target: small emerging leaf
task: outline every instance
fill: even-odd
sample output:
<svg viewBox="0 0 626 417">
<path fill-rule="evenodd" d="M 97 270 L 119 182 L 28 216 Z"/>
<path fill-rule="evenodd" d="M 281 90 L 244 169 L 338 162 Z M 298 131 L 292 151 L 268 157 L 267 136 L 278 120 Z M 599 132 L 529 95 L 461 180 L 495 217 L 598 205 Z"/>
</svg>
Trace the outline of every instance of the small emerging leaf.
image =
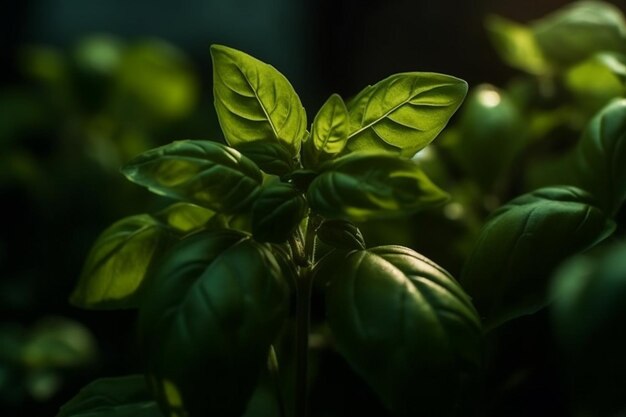
<svg viewBox="0 0 626 417">
<path fill-rule="evenodd" d="M 188 140 L 176 142 L 145 152 L 128 163 L 122 170 L 127 178 L 157 194 L 199 205 L 218 212 L 231 213 L 246 209 L 252 204 L 262 182 L 262 174 L 254 163 L 235 149 L 211 141 Z"/>
<path fill-rule="evenodd" d="M 433 262 L 409 249 L 397 246 L 384 246 L 371 249 L 331 254 L 323 261 L 317 274 L 328 277 L 329 283 L 326 296 L 327 317 L 337 348 L 359 375 L 363 377 L 389 408 L 400 416 L 450 416 L 462 410 L 462 397 L 481 365 L 482 335 L 480 322 L 469 298 L 454 279 L 444 270 Z"/>
<path fill-rule="evenodd" d="M 105 309 L 134 308 L 138 307 L 143 283 L 153 264 L 170 244 L 176 240 L 175 236 L 167 226 L 148 215 L 136 215 L 118 221 L 104 231 L 94 244 L 87 258 L 77 286 L 71 296 L 70 301 L 77 306 L 90 309 Z"/>
<path fill-rule="evenodd" d="M 298 155 L 302 140 L 306 132 L 306 113 L 297 95 L 288 80 L 272 66 L 262 62 L 240 51 L 220 45 L 212 45 L 211 50 L 213 65 L 213 73 L 215 105 L 220 125 L 227 141 L 232 146 L 237 146 L 242 143 L 263 140 L 272 140 L 283 144 L 289 148 L 293 157 Z"/>
<path fill-rule="evenodd" d="M 314 160 L 324 160 L 333 155 L 339 154 L 344 148 L 347 142 L 349 127 L 349 117 L 347 108 L 341 97 L 334 93 L 324 104 L 319 111 L 315 118 L 312 126 L 311 135 L 307 142 L 311 146 L 315 149 L 309 151 L 315 155 Z"/>
<path fill-rule="evenodd" d="M 438 205 L 447 200 L 447 194 L 432 183 L 414 162 L 387 155 L 357 154 L 346 155 L 326 165 L 325 169 L 310 185 L 307 194 L 307 199 L 312 209 L 325 217 L 337 219 L 350 219 L 356 221 L 397 216 Z"/>
<path fill-rule="evenodd" d="M 614 232 L 615 225 L 596 205 L 591 196 L 579 188 L 562 186 L 546 188 L 516 198 L 494 212 L 483 229 L 465 266 L 461 282 L 471 296 L 487 327 L 495 327 L 511 319 L 536 312 L 548 304 L 547 291 L 548 279 L 558 265 L 570 256 L 590 248 Z"/>
<path fill-rule="evenodd" d="M 307 207 L 306 201 L 303 195 L 297 188 L 290 184 L 284 183 L 276 183 L 264 188 L 255 202 L 252 209 L 252 231 L 254 238 L 258 241 L 264 242 L 281 243 L 286 241 L 294 232 L 306 213 Z"/>
<path fill-rule="evenodd" d="M 467 92 L 467 83 L 460 79 L 443 74 L 414 72 L 393 75 L 372 86 L 368 86 L 351 101 L 348 106 L 350 122 L 347 147 L 347 151 L 376 151 L 394 154 L 409 158 L 426 146 L 438 135 L 461 104 Z"/>
</svg>

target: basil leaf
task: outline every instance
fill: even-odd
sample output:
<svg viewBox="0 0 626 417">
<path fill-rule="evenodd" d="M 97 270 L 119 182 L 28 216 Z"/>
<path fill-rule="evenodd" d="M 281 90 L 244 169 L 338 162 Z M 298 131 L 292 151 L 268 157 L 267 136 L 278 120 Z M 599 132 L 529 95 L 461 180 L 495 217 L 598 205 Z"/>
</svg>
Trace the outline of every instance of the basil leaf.
<svg viewBox="0 0 626 417">
<path fill-rule="evenodd" d="M 318 229 L 317 235 L 320 240 L 328 245 L 335 248 L 348 250 L 357 249 L 365 249 L 365 242 L 363 236 L 358 228 L 353 224 L 347 221 L 341 220 L 325 220 Z"/>
<path fill-rule="evenodd" d="M 215 105 L 220 125 L 227 141 L 232 147 L 244 142 L 251 142 L 259 140 L 272 140 L 283 144 L 289 148 L 293 157 L 298 155 L 302 140 L 306 132 L 306 113 L 297 95 L 288 80 L 273 67 L 237 50 L 219 45 L 212 45 L 211 50 L 212 57 Z"/>
<path fill-rule="evenodd" d="M 430 143 L 445 126 L 462 102 L 467 92 L 467 83 L 457 78 L 441 74 L 413 72 L 393 75 L 372 86 L 368 86 L 348 104 L 350 122 L 347 147 L 347 151 L 374 151 L 390 153 L 406 157 L 410 157 Z"/>
<path fill-rule="evenodd" d="M 234 149 L 214 142 L 206 141 L 187 140 L 176 142 L 147 151 L 130 161 L 121 171 L 131 181 L 143 186 L 157 194 L 199 205 L 212 210 L 229 213 L 243 210 L 249 207 L 254 200 L 262 182 L 262 174 L 254 163 Z"/>
<path fill-rule="evenodd" d="M 215 212 L 192 204 L 184 203 L 174 203 L 154 216 L 179 232 L 186 233 L 202 228 L 215 216 Z"/>
<path fill-rule="evenodd" d="M 357 373 L 363 377 L 389 408 L 399 415 L 449 416 L 460 410 L 463 389 L 481 366 L 482 334 L 480 322 L 468 296 L 448 273 L 428 259 L 407 248 L 396 246 L 384 246 L 366 250 L 334 253 L 326 257 L 315 274 L 328 277 L 329 283 L 326 293 L 327 317 L 337 348 Z"/>
<path fill-rule="evenodd" d="M 85 386 L 77 395 L 61 407 L 56 417 L 163 417 L 147 389 L 144 375 L 132 375 L 130 376 L 98 379 Z"/>
<path fill-rule="evenodd" d="M 547 58 L 558 65 L 567 66 L 583 60 L 600 51 L 608 51 L 621 52 L 625 51 L 626 31 L 626 24 L 620 10 L 616 7 L 608 3 L 595 1 L 577 1 L 533 23 L 532 29 L 538 44 Z"/>
<path fill-rule="evenodd" d="M 333 155 L 339 154 L 344 148 L 347 142 L 349 127 L 349 117 L 347 108 L 341 97 L 334 93 L 323 105 L 316 116 L 312 125 L 311 136 L 304 146 L 313 147 L 308 151 L 313 155 L 309 158 L 316 162 L 310 165 L 316 166 L 318 162 L 326 160 Z"/>
<path fill-rule="evenodd" d="M 578 180 L 577 184 L 591 193 L 598 199 L 600 206 L 608 213 L 612 215 L 616 213 L 626 198 L 626 100 L 619 100 L 608 105 L 591 120 L 574 152 L 575 167 L 578 173 Z"/>
<path fill-rule="evenodd" d="M 265 140 L 260 140 L 252 142 L 246 142 L 238 144 L 235 148 L 255 163 L 262 170 L 266 173 L 281 176 L 288 174 L 295 169 L 294 161 L 288 149 L 278 143 Z"/>
<path fill-rule="evenodd" d="M 494 327 L 514 318 L 536 312 L 548 304 L 546 293 L 549 276 L 560 263 L 570 256 L 590 248 L 614 232 L 615 225 L 595 204 L 591 196 L 576 187 L 563 186 L 544 188 L 516 198 L 494 212 L 484 227 L 464 268 L 461 283 L 471 296 L 487 327 Z"/>
<path fill-rule="evenodd" d="M 125 218 L 115 223 L 104 231 L 95 242 L 87 258 L 78 283 L 70 298 L 70 302 L 78 307 L 90 309 L 115 309 L 136 308 L 140 302 L 145 279 L 154 264 L 165 250 L 176 240 L 176 236 L 171 229 L 151 216 L 143 214 Z"/>
<path fill-rule="evenodd" d="M 589 415 L 617 415 L 626 408 L 623 384 L 619 383 L 626 372 L 626 364 L 623 359 L 626 348 L 626 332 L 624 332 L 624 318 L 626 314 L 626 247 L 622 243 L 603 248 L 592 255 L 580 256 L 570 261 L 558 271 L 552 286 L 552 295 L 554 302 L 552 313 L 555 334 L 565 358 L 566 372 L 569 376 L 576 410 Z"/>
<path fill-rule="evenodd" d="M 196 233 L 181 241 L 163 260 L 142 306 L 139 321 L 142 349 L 145 356 L 150 385 L 165 415 L 176 413 L 192 417 L 214 415 L 227 417 L 241 415 L 256 384 L 259 373 L 266 360 L 270 344 L 277 335 L 289 305 L 288 286 L 275 259 L 268 246 L 255 242 L 242 233 L 229 230 Z"/>
<path fill-rule="evenodd" d="M 297 188 L 290 184 L 284 183 L 275 183 L 263 189 L 254 204 L 252 210 L 252 232 L 254 237 L 257 241 L 279 243 L 286 241 L 294 232 L 302 220 L 306 213 L 307 207 L 306 201 L 303 195 Z"/>
<path fill-rule="evenodd" d="M 383 218 L 401 215 L 440 204 L 447 199 L 447 194 L 432 183 L 414 162 L 387 155 L 377 155 L 357 153 L 342 157 L 327 165 L 324 172 L 314 179 L 307 190 L 307 199 L 312 209 L 325 217 L 361 221 L 377 218 Z"/>
</svg>

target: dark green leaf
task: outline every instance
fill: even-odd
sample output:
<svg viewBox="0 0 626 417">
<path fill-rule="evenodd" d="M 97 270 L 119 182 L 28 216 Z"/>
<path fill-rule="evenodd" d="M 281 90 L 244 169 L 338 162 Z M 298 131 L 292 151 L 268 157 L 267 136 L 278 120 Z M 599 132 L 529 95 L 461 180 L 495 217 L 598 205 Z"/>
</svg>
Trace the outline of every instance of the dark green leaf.
<svg viewBox="0 0 626 417">
<path fill-rule="evenodd" d="M 514 199 L 493 213 L 483 229 L 465 266 L 461 282 L 471 296 L 487 327 L 494 327 L 511 319 L 538 311 L 548 303 L 546 292 L 549 277 L 556 267 L 569 256 L 588 249 L 604 239 L 613 232 L 615 225 L 595 204 L 591 196 L 578 188 L 562 186 L 541 189 Z"/>
<path fill-rule="evenodd" d="M 595 196 L 604 210 L 611 215 L 616 213 L 626 198 L 626 100 L 618 100 L 607 106 L 591 120 L 574 152 L 574 158 L 575 166 L 578 172 L 578 184 Z"/>
<path fill-rule="evenodd" d="M 122 170 L 128 179 L 147 188 L 154 193 L 196 204 L 215 211 L 231 213 L 246 209 L 251 205 L 262 183 L 262 174 L 255 164 L 236 150 L 213 141 L 179 141 L 145 152 L 128 163 Z"/>
<path fill-rule="evenodd" d="M 288 80 L 273 67 L 237 50 L 219 45 L 212 45 L 211 50 L 213 65 L 213 71 L 215 106 L 221 127 L 227 141 L 232 146 L 237 146 L 241 143 L 262 140 L 273 140 L 283 144 L 291 150 L 293 156 L 297 156 L 306 130 L 306 113 L 297 95 Z"/>
<path fill-rule="evenodd" d="M 326 166 L 324 171 L 311 183 L 307 193 L 307 199 L 312 209 L 325 217 L 362 221 L 370 219 L 397 216 L 438 205 L 447 200 L 447 195 L 430 181 L 414 162 L 387 155 L 362 154 L 358 153 L 345 156 L 334 161 Z"/>
<path fill-rule="evenodd" d="M 294 161 L 288 149 L 281 144 L 276 142 L 265 140 L 260 140 L 256 141 L 239 143 L 235 148 L 255 163 L 260 169 L 269 174 L 280 176 L 286 175 L 294 170 Z"/>
<path fill-rule="evenodd" d="M 252 210 L 252 230 L 254 237 L 257 241 L 265 242 L 280 243 L 286 241 L 294 232 L 305 215 L 306 214 L 307 206 L 304 196 L 297 188 L 290 184 L 284 183 L 274 183 L 263 189 L 254 204 Z"/>
<path fill-rule="evenodd" d="M 626 36 L 626 24 L 620 10 L 616 7 L 608 3 L 597 1 L 577 1 L 540 20 L 533 23 L 532 29 L 538 44 L 548 60 L 557 64 L 567 66 L 583 60 L 598 52 L 605 51 L 623 52 L 625 48 Z"/>
<path fill-rule="evenodd" d="M 390 409 L 403 416 L 449 416 L 461 410 L 461 397 L 465 386 L 480 367 L 481 357 L 482 334 L 480 322 L 469 298 L 454 279 L 438 265 L 409 249 L 397 246 L 385 246 L 371 249 L 348 252 L 338 252 L 325 258 L 316 274 L 327 275 L 330 281 L 326 295 L 328 320 L 337 348 L 359 375 L 364 378 Z"/>
<path fill-rule="evenodd" d="M 147 389 L 144 375 L 133 375 L 131 376 L 99 379 L 87 385 L 74 397 L 62 407 L 56 417 L 161 417 L 162 415 Z M 175 414 L 170 416 L 183 417 Z"/>
<path fill-rule="evenodd" d="M 269 347 L 281 326 L 289 304 L 288 287 L 277 262 L 267 246 L 255 242 L 242 233 L 225 230 L 217 232 L 199 232 L 181 241 L 163 260 L 140 312 L 141 342 L 148 370 L 150 386 L 165 414 L 177 413 L 191 417 L 212 415 L 225 417 L 241 415 L 256 384 L 260 369 L 265 364 Z"/>
<path fill-rule="evenodd" d="M 165 225 L 149 215 L 137 215 L 122 219 L 108 228 L 102 233 L 93 246 L 87 258 L 78 283 L 70 298 L 71 303 L 82 308 L 97 309 L 107 309 L 134 308 L 138 306 L 141 297 L 142 285 L 150 269 L 167 247 L 177 239 L 174 233 Z"/>
<path fill-rule="evenodd" d="M 624 323 L 626 312 L 626 247 L 622 244 L 617 244 L 594 256 L 581 256 L 569 262 L 557 272 L 552 291 L 554 300 L 553 315 L 555 333 L 565 355 L 566 370 L 571 379 L 576 411 L 585 411 L 580 415 L 617 416 L 619 410 L 626 410 L 626 390 L 622 382 L 626 373 L 626 363 L 623 359 L 626 351 L 626 333 Z"/>
<path fill-rule="evenodd" d="M 430 143 L 446 125 L 449 119 L 461 104 L 467 92 L 467 82 L 450 76 L 433 73 L 419 73 L 415 72 L 392 75 L 376 84 L 365 88 L 348 105 L 350 122 L 347 147 L 347 151 L 374 151 L 390 153 L 406 157 L 410 157 Z"/>
<path fill-rule="evenodd" d="M 359 249 L 365 249 L 365 241 L 359 229 L 353 224 L 347 221 L 341 220 L 325 220 L 318 230 L 318 238 L 323 242 L 335 248 L 348 250 Z"/>
</svg>

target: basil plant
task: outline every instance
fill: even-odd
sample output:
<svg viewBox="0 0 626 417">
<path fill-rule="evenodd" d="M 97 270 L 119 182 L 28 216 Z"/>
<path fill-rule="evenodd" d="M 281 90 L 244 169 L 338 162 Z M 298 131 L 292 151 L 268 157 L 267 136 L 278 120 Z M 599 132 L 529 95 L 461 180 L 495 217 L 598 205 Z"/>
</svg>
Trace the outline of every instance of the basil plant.
<svg viewBox="0 0 626 417">
<path fill-rule="evenodd" d="M 431 181 L 411 158 L 439 134 L 466 96 L 467 83 L 455 77 L 434 73 L 398 73 L 364 89 L 347 103 L 337 94 L 331 95 L 314 117 L 309 118 L 290 82 L 272 66 L 227 46 L 212 46 L 215 107 L 226 144 L 207 140 L 181 140 L 143 153 L 121 168 L 128 180 L 177 202 L 157 213 L 136 215 L 122 219 L 105 230 L 93 246 L 71 300 L 74 305 L 90 309 L 138 309 L 138 340 L 145 374 L 101 379 L 90 384 L 60 410 L 59 416 L 145 416 L 184 417 L 277 415 L 303 417 L 309 413 L 311 333 L 314 325 L 321 329 L 329 347 L 338 353 L 394 416 L 447 416 L 460 414 L 482 366 L 482 323 L 468 295 L 447 271 L 420 254 L 401 246 L 368 247 L 356 225 L 364 221 L 402 216 L 441 205 L 449 196 Z M 312 299 L 319 295 L 323 318 L 312 320 Z M 294 378 L 283 378 L 283 368 L 292 367 Z"/>
</svg>

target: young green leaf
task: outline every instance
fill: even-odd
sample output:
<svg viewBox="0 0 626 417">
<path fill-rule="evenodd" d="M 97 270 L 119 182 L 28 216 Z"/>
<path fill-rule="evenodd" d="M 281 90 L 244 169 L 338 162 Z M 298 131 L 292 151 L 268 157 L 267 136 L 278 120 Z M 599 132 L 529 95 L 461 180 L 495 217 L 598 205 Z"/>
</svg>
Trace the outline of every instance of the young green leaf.
<svg viewBox="0 0 626 417">
<path fill-rule="evenodd" d="M 265 364 L 270 344 L 277 335 L 288 308 L 288 287 L 278 263 L 267 246 L 253 241 L 247 235 L 230 230 L 196 233 L 183 240 L 164 258 L 141 308 L 139 324 L 143 349 L 151 387 L 165 415 L 177 413 L 191 417 L 215 415 L 225 417 L 241 415 L 256 384 L 260 369 Z"/>
<path fill-rule="evenodd" d="M 237 150 L 257 164 L 258 167 L 266 173 L 279 176 L 287 175 L 295 169 L 294 160 L 289 150 L 279 143 L 267 140 L 259 140 L 251 142 L 244 142 L 234 146 Z"/>
<path fill-rule="evenodd" d="M 601 51 L 624 52 L 626 47 L 626 25 L 622 14 L 618 8 L 608 3 L 599 1 L 577 1 L 533 23 L 532 28 L 536 40 L 547 59 L 561 66 L 568 66 L 581 61 Z"/>
<path fill-rule="evenodd" d="M 255 202 L 252 208 L 252 231 L 254 238 L 258 241 L 264 242 L 281 243 L 286 241 L 293 233 L 298 226 L 305 215 L 307 210 L 307 205 L 303 194 L 297 188 L 290 184 L 284 183 L 275 183 L 264 188 Z"/>
<path fill-rule="evenodd" d="M 340 158 L 326 165 L 325 170 L 309 185 L 307 199 L 312 209 L 323 216 L 330 218 L 363 221 L 370 219 L 398 216 L 440 204 L 447 199 L 447 194 L 432 183 L 414 162 L 387 155 L 379 155 L 356 153 Z"/>
<path fill-rule="evenodd" d="M 413 72 L 393 75 L 372 86 L 368 86 L 348 104 L 350 122 L 347 147 L 347 151 L 374 151 L 390 153 L 409 158 L 426 146 L 438 135 L 461 104 L 467 92 L 467 83 L 457 78 L 441 74 Z"/>
<path fill-rule="evenodd" d="M 311 132 L 310 143 L 314 148 L 311 152 L 314 153 L 315 160 L 326 159 L 330 156 L 338 154 L 343 150 L 347 142 L 349 127 L 349 120 L 348 111 L 345 104 L 339 95 L 333 94 L 323 105 L 316 116 L 313 123 Z"/>
<path fill-rule="evenodd" d="M 176 203 L 171 205 L 155 215 L 155 217 L 176 230 L 182 233 L 187 233 L 203 227 L 215 216 L 215 212 L 189 203 Z"/>
<path fill-rule="evenodd" d="M 316 272 L 329 280 L 326 296 L 327 317 L 337 348 L 357 373 L 364 378 L 389 408 L 399 415 L 450 416 L 462 409 L 461 399 L 463 389 L 481 366 L 482 332 L 479 318 L 468 297 L 454 279 L 444 270 L 433 262 L 409 249 L 397 246 L 385 246 L 366 250 L 336 252 L 324 259 Z"/>
<path fill-rule="evenodd" d="M 233 147 L 241 143 L 262 140 L 273 140 L 283 144 L 289 148 L 293 156 L 297 156 L 306 130 L 306 113 L 297 95 L 288 80 L 273 67 L 237 50 L 219 45 L 212 45 L 211 50 L 213 65 L 213 73 L 215 105 L 220 125 L 227 141 Z"/>
<path fill-rule="evenodd" d="M 176 239 L 176 235 L 170 228 L 149 215 L 137 215 L 122 219 L 105 230 L 96 241 L 87 258 L 78 283 L 70 298 L 71 303 L 82 308 L 95 309 L 112 309 L 137 308 L 140 301 L 143 283 L 151 268 L 161 255 Z"/>
<path fill-rule="evenodd" d="M 61 407 L 56 417 L 163 417 L 147 389 L 145 377 L 141 375 L 132 375 L 130 376 L 98 379 L 85 386 L 80 392 Z"/>
<path fill-rule="evenodd" d="M 210 141 L 188 140 L 179 141 L 147 151 L 129 162 L 121 171 L 130 180 L 145 187 L 157 194 L 199 205 L 218 212 L 231 213 L 246 209 L 251 205 L 260 189 L 263 175 L 254 163 L 235 149 Z"/>
<path fill-rule="evenodd" d="M 601 207 L 608 213 L 613 215 L 618 211 L 626 197 L 626 100 L 618 100 L 608 105 L 591 120 L 575 150 L 573 157 L 578 175 L 578 184 L 596 197 Z"/>
<path fill-rule="evenodd" d="M 608 247 L 598 254 L 577 257 L 558 270 L 552 287 L 554 331 L 565 358 L 566 371 L 569 375 L 572 386 L 576 410 L 584 411 L 585 415 L 619 415 L 626 405 L 624 385 L 620 383 L 626 373 L 626 363 L 623 359 L 626 348 L 626 333 L 624 329 L 624 319 L 626 313 L 626 248 L 622 243 Z"/>
<path fill-rule="evenodd" d="M 461 283 L 471 296 L 487 327 L 494 327 L 519 316 L 534 313 L 549 303 L 546 295 L 548 280 L 555 268 L 568 257 L 592 247 L 614 232 L 615 224 L 598 208 L 590 195 L 574 187 L 563 186 L 544 188 L 516 198 L 494 212 L 484 227 L 464 268 Z"/>
</svg>

